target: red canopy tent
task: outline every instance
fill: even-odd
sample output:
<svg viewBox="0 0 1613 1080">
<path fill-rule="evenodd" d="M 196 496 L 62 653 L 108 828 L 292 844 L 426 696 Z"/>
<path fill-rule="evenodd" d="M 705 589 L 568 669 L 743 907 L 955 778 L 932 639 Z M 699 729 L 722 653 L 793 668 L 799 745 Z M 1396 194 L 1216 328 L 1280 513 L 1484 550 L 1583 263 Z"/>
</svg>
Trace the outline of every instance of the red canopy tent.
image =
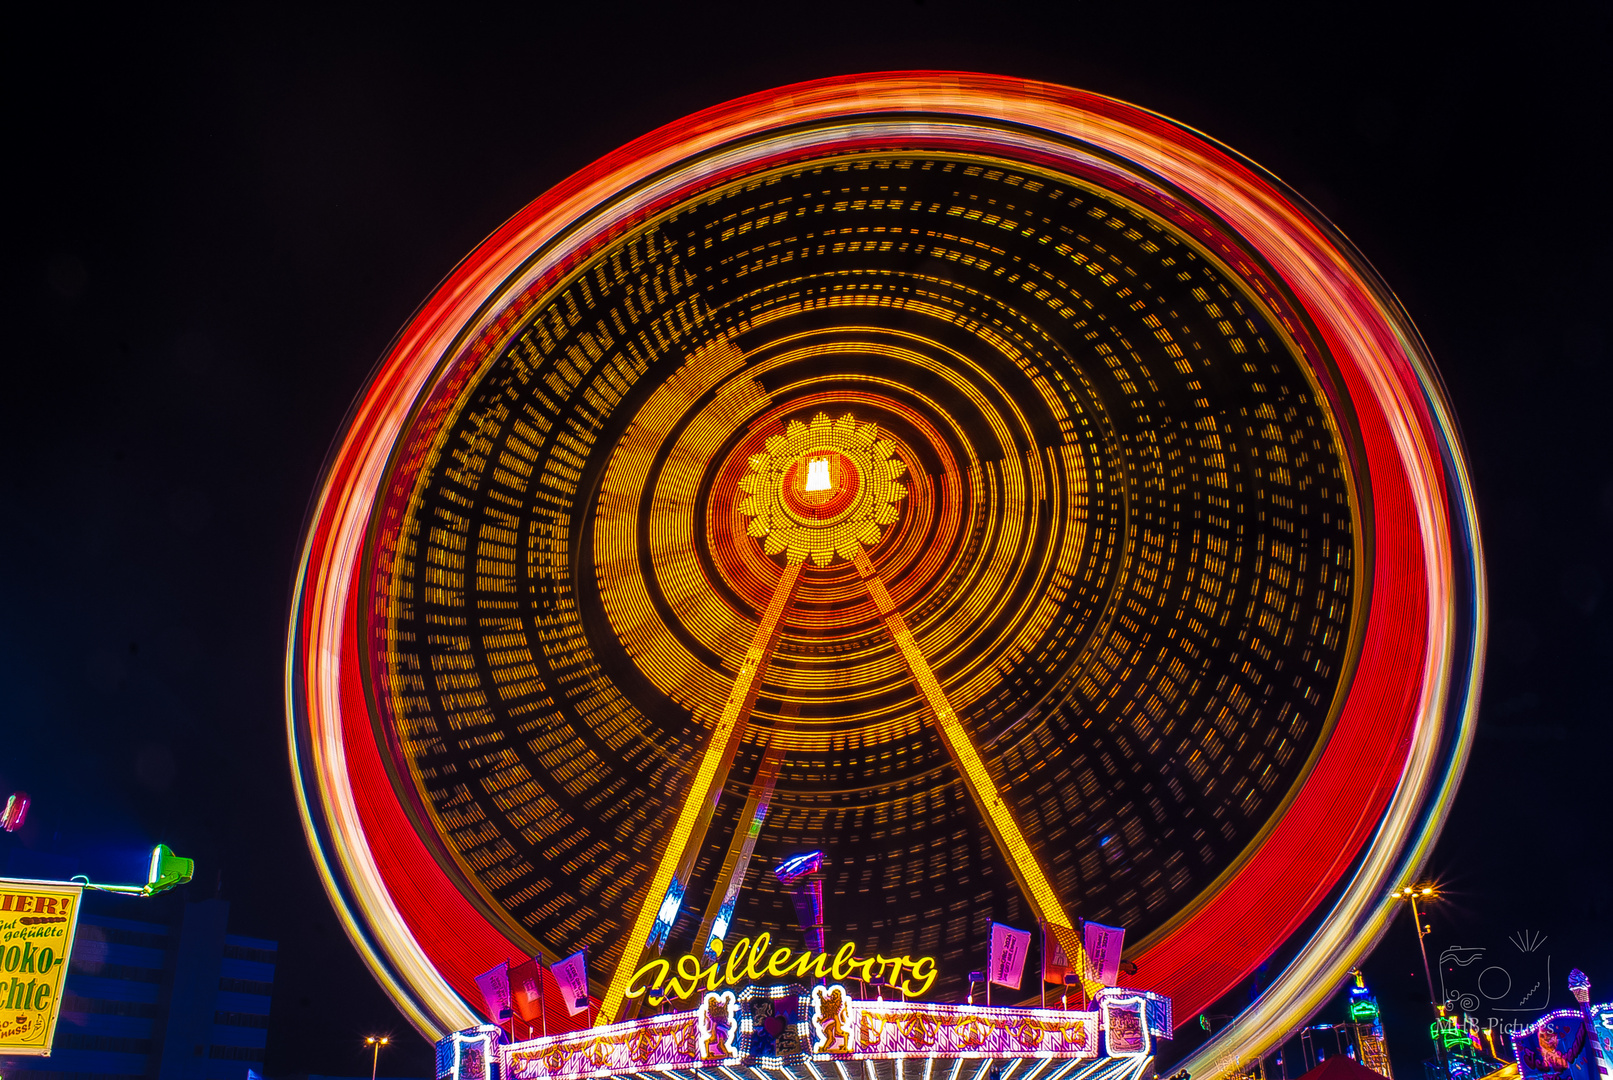
<svg viewBox="0 0 1613 1080">
<path fill-rule="evenodd" d="M 1302 1076 L 1298 1080 L 1389 1080 L 1381 1074 L 1362 1065 L 1348 1056 L 1340 1054 L 1328 1058 Z"/>
</svg>

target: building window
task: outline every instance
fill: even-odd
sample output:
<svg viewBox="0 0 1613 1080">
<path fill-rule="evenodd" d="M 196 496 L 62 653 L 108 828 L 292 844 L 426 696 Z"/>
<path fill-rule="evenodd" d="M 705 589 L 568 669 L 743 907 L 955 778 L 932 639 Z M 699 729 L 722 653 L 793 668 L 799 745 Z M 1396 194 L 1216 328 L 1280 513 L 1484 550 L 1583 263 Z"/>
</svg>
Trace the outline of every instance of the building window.
<svg viewBox="0 0 1613 1080">
<path fill-rule="evenodd" d="M 251 1048 L 247 1047 L 211 1045 L 208 1056 L 212 1059 L 220 1059 L 242 1061 L 263 1062 L 265 1052 L 263 1048 Z"/>
</svg>

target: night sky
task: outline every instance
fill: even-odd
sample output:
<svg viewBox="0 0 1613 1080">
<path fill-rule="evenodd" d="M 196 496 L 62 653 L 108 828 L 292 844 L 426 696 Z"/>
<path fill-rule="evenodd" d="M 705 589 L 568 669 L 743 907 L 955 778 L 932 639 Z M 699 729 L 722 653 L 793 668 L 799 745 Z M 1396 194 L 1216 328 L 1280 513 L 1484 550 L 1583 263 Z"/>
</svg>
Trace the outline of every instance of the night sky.
<svg viewBox="0 0 1613 1080">
<path fill-rule="evenodd" d="M 935 66 L 1025 76 L 1101 91 L 1161 111 L 1235 147 L 1291 183 L 1349 235 L 1397 291 L 1429 342 L 1454 402 L 1474 470 L 1489 570 L 1492 627 L 1479 733 L 1460 797 L 1430 867 L 1450 896 L 1431 912 L 1429 946 L 1502 946 L 1520 930 L 1542 936 L 1560 1006 L 1568 967 L 1582 966 L 1604 1000 L 1613 995 L 1613 793 L 1613 390 L 1607 139 L 1613 47 L 1608 4 L 1366 9 L 1361 5 L 1007 5 L 861 0 L 856 3 L 529 7 L 506 15 L 362 13 L 224 18 L 78 12 L 7 32 L 8 310 L 0 452 L 0 794 L 25 788 L 35 801 L 25 830 L 0 840 L 0 870 L 18 847 L 94 876 L 140 877 L 142 854 L 160 840 L 198 861 L 190 898 L 229 898 L 233 930 L 282 942 L 266 1064 L 269 1075 L 365 1072 L 364 1034 L 391 1031 L 402 1038 L 380 1063 L 382 1075 L 428 1076 L 429 1054 L 361 966 L 325 899 L 303 841 L 286 764 L 282 680 L 289 588 L 304 514 L 331 439 L 371 367 L 415 307 L 477 242 L 541 191 L 625 141 L 704 106 L 791 81 L 858 71 Z M 1402 916 L 1364 967 L 1384 1006 L 1398 1069 L 1415 1077 L 1427 999 L 1410 918 Z"/>
</svg>

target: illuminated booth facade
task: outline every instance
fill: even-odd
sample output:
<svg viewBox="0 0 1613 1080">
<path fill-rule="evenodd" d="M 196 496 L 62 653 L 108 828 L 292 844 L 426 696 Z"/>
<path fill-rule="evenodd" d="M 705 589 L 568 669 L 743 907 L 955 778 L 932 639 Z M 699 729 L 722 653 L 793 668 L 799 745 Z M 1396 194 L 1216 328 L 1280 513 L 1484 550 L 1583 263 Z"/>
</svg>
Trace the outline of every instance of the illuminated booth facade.
<svg viewBox="0 0 1613 1080">
<path fill-rule="evenodd" d="M 1409 319 L 1351 246 L 1280 182 L 1200 135 L 1131 105 L 1065 88 L 972 74 L 896 73 L 807 83 L 717 106 L 630 143 L 534 201 L 459 266 L 400 334 L 353 407 L 312 507 L 293 605 L 287 663 L 288 734 L 310 844 L 350 935 L 405 1014 L 441 1044 L 440 1072 L 545 1077 L 782 1068 L 797 1080 L 939 1080 L 992 1068 L 1032 1080 L 1147 1071 L 1152 1041 L 1238 983 L 1325 903 L 1323 923 L 1261 1001 L 1189 1065 L 1200 1075 L 1269 1044 L 1312 1010 L 1388 922 L 1388 889 L 1425 859 L 1466 755 L 1483 630 L 1482 578 L 1465 466 L 1439 381 Z M 996 922 L 1034 929 L 1075 975 L 1076 1008 L 975 1006 L 971 978 Z M 542 979 L 544 1035 L 499 1045 L 475 978 L 502 962 L 553 965 L 582 953 L 591 979 L 580 1000 Z M 1128 975 L 1098 979 L 1079 932 L 1083 920 L 1127 928 Z M 762 935 L 808 951 L 773 972 L 752 951 Z"/>
</svg>

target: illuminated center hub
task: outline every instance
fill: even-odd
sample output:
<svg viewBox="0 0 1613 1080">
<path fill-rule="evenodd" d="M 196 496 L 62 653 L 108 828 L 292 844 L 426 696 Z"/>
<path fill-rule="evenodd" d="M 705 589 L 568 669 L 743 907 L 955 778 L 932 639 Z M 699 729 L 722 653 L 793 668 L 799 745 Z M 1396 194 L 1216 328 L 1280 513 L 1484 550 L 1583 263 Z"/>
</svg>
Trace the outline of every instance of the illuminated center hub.
<svg viewBox="0 0 1613 1080">
<path fill-rule="evenodd" d="M 899 519 L 898 504 L 908 492 L 898 480 L 907 470 L 891 440 L 881 438 L 877 424 L 859 421 L 850 412 L 835 418 L 821 411 L 807 421 L 791 419 L 780 433 L 767 437 L 764 451 L 749 456 L 747 474 L 739 480 L 739 510 L 747 520 L 746 529 L 768 555 L 785 555 L 789 562 L 826 566 L 837 559 L 853 559 L 880 540 L 884 528 Z"/>
<path fill-rule="evenodd" d="M 805 524 L 828 524 L 854 508 L 862 483 L 855 462 L 848 456 L 830 448 L 814 449 L 796 458 L 786 469 L 781 482 L 781 502 L 788 513 Z"/>
</svg>

